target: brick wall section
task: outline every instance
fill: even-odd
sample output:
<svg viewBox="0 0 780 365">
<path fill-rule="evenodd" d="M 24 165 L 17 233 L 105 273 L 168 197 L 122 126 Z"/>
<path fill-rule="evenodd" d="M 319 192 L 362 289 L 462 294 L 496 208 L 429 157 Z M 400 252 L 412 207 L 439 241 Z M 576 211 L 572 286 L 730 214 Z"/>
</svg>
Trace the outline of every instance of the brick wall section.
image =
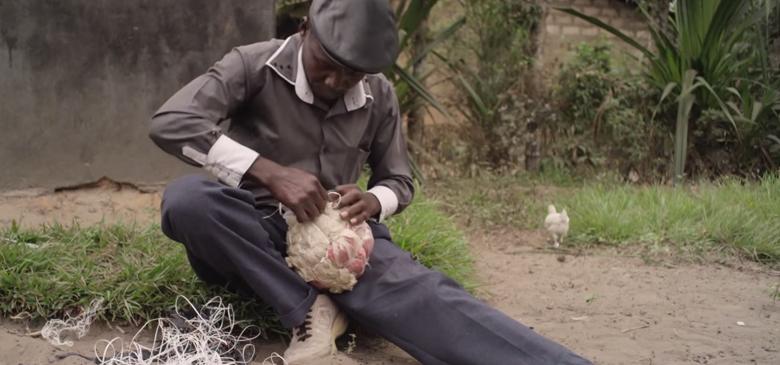
<svg viewBox="0 0 780 365">
<path fill-rule="evenodd" d="M 637 7 L 618 0 L 549 0 L 541 3 L 546 8 L 540 31 L 539 63 L 545 70 L 552 70 L 562 63 L 569 55 L 569 51 L 582 42 L 593 42 L 599 40 L 605 40 L 615 45 L 617 51 L 625 50 L 639 56 L 638 52 L 611 34 L 581 19 L 554 9 L 552 7 L 570 7 L 598 19 L 619 29 L 647 46 L 651 43 L 650 35 L 643 17 Z"/>
</svg>

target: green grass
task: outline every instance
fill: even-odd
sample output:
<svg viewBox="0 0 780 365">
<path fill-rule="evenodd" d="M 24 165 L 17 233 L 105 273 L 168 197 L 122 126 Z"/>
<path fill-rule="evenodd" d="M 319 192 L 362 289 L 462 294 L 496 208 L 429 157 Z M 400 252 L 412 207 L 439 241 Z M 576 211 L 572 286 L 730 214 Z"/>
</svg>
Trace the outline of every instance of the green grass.
<svg viewBox="0 0 780 365">
<path fill-rule="evenodd" d="M 625 247 L 639 245 L 644 247 L 672 249 L 696 255 L 725 251 L 731 251 L 759 262 L 775 265 L 780 264 L 780 177 L 767 177 L 760 181 L 745 181 L 737 179 L 727 179 L 717 182 L 703 182 L 679 188 L 664 186 L 641 186 L 619 183 L 613 178 L 606 178 L 601 181 L 571 182 L 562 186 L 546 186 L 546 182 L 525 177 L 484 176 L 473 178 L 438 182 L 431 185 L 431 196 L 443 201 L 447 210 L 467 226 L 481 228 L 509 227 L 522 230 L 541 229 L 548 204 L 553 203 L 560 209 L 566 207 L 571 219 L 570 235 L 565 243 L 586 246 L 597 244 Z"/>
<path fill-rule="evenodd" d="M 88 227 L 52 225 L 26 231 L 15 225 L 0 232 L 0 313 L 7 316 L 27 311 L 34 319 L 59 317 L 79 307 L 86 307 L 93 298 L 104 298 L 104 304 L 100 317 L 110 321 L 126 321 L 135 324 L 157 317 L 172 309 L 177 295 L 185 295 L 196 303 L 203 303 L 213 295 L 221 295 L 234 304 L 238 312 L 255 324 L 268 328 L 279 328 L 269 309 L 260 303 L 236 300 L 236 296 L 215 287 L 208 287 L 200 282 L 190 268 L 181 245 L 167 239 L 157 226 L 139 227 L 117 225 Z"/>
<path fill-rule="evenodd" d="M 242 300 L 220 288 L 208 287 L 199 281 L 189 266 L 182 245 L 167 239 L 161 232 L 159 226 L 138 227 L 118 225 L 101 225 L 89 227 L 54 225 L 25 230 L 15 225 L 0 231 L 0 315 L 7 316 L 27 312 L 35 319 L 60 317 L 79 307 L 86 307 L 93 298 L 104 298 L 104 304 L 100 317 L 109 321 L 126 321 L 136 324 L 163 315 L 174 306 L 177 295 L 184 295 L 196 303 L 201 303 L 218 294 L 237 309 L 237 318 L 248 321 L 272 332 L 284 333 L 271 308 L 255 301 Z M 390 221 L 389 225 L 397 243 L 415 254 L 422 263 L 438 269 L 468 286 L 471 262 L 463 234 L 429 202 L 421 197 L 400 216 Z"/>
<path fill-rule="evenodd" d="M 578 243 L 602 243 L 614 245 L 624 245 L 633 243 L 666 244 L 701 252 L 731 248 L 756 261 L 767 263 L 780 263 L 780 178 L 768 177 L 758 182 L 747 182 L 731 179 L 715 183 L 702 183 L 683 188 L 675 188 L 664 186 L 635 187 L 631 186 L 588 185 L 576 191 L 566 202 L 571 220 L 571 240 Z"/>
<path fill-rule="evenodd" d="M 437 208 L 437 203 L 430 201 L 420 201 L 412 205 L 400 214 L 389 219 L 387 223 L 397 244 L 409 252 L 424 265 L 446 274 L 467 288 L 471 288 L 475 284 L 472 280 L 473 268 L 473 262 L 465 236 L 457 227 L 454 222 Z"/>
<path fill-rule="evenodd" d="M 513 227 L 519 229 L 535 229 L 541 227 L 548 204 L 553 203 L 572 189 L 582 184 L 574 180 L 556 175 L 551 178 L 546 175 L 539 177 L 490 175 L 486 174 L 479 177 L 454 179 L 430 182 L 426 187 L 426 193 L 440 202 L 445 211 L 450 214 L 467 227 L 487 229 L 498 227 Z"/>
</svg>

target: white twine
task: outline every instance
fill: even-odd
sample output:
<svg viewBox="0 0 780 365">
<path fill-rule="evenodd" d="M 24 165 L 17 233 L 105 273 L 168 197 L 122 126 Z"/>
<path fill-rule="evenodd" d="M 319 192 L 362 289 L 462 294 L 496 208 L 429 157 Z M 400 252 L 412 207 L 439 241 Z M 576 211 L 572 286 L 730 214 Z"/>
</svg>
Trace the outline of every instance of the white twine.
<svg viewBox="0 0 780 365">
<path fill-rule="evenodd" d="M 286 213 L 291 210 L 280 202 L 277 209 L 270 214 L 261 218 L 265 220 L 272 217 L 278 213 L 284 217 Z M 339 192 L 330 191 L 326 194 L 329 196 L 335 196 L 335 201 L 329 202 L 334 209 L 340 205 L 342 196 Z"/>
<path fill-rule="evenodd" d="M 255 326 L 244 327 L 237 335 L 233 335 L 236 325 L 240 322 L 235 321 L 232 306 L 223 304 L 221 297 L 213 298 L 203 305 L 199 312 L 187 298 L 180 296 L 176 299 L 175 313 L 186 325 L 176 325 L 172 319 L 160 318 L 146 322 L 134 336 L 129 344 L 125 344 L 120 337 L 109 340 L 100 340 L 95 345 L 96 363 L 109 365 L 247 365 L 255 356 L 255 349 L 251 341 L 260 336 L 260 330 Z M 137 340 L 143 330 L 154 321 L 157 325 L 151 346 L 142 345 Z M 180 313 L 179 299 L 183 299 L 195 314 L 194 318 L 188 319 Z M 246 332 L 251 329 L 257 330 L 257 334 L 247 337 Z M 98 349 L 102 343 L 102 350 Z"/>
<path fill-rule="evenodd" d="M 288 365 L 288 362 L 282 356 L 275 352 L 274 352 L 269 356 L 267 357 L 263 360 L 262 365 Z M 277 363 L 276 361 L 277 359 L 281 361 L 281 364 Z"/>
<path fill-rule="evenodd" d="M 101 307 L 103 302 L 103 298 L 98 298 L 92 300 L 88 308 L 82 311 L 78 316 L 64 320 L 58 319 L 49 320 L 43 327 L 40 332 L 42 337 L 55 346 L 73 346 L 73 341 L 69 340 L 63 340 L 63 334 L 74 334 L 78 340 L 86 335 L 97 313 Z"/>
<path fill-rule="evenodd" d="M 332 192 L 328 192 L 328 196 L 330 197 L 332 195 L 336 197 L 335 199 L 336 200 L 331 202 L 334 209 L 339 207 L 337 206 L 339 206 L 341 202 L 342 196 L 340 193 L 331 191 Z"/>
</svg>

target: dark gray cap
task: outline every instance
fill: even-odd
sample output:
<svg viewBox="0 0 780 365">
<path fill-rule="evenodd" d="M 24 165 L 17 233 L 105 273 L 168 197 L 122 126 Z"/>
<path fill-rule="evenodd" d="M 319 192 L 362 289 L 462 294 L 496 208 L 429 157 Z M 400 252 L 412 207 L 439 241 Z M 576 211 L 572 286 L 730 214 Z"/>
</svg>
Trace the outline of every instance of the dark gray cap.
<svg viewBox="0 0 780 365">
<path fill-rule="evenodd" d="M 311 5 L 309 13 L 309 20 L 312 32 L 322 44 L 325 50 L 334 60 L 351 69 L 366 73 L 378 73 L 390 66 L 394 63 L 399 51 L 398 38 L 394 14 L 387 0 L 314 0 Z"/>
</svg>

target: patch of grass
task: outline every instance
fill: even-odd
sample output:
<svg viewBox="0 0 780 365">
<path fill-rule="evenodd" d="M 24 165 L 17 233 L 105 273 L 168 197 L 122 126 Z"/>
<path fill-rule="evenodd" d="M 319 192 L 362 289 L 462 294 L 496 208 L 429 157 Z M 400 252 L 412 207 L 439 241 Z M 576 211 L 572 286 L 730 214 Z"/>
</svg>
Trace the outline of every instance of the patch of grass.
<svg viewBox="0 0 780 365">
<path fill-rule="evenodd" d="M 780 263 L 780 178 L 768 177 L 758 182 L 747 182 L 736 179 L 729 179 L 714 183 L 701 183 L 684 188 L 675 188 L 664 186 L 639 187 L 622 185 L 589 184 L 578 190 L 567 200 L 571 222 L 571 238 L 573 242 L 588 244 L 595 242 L 616 245 L 636 243 L 665 244 L 702 252 L 724 248 L 733 248 L 750 259 L 765 263 Z"/>
<path fill-rule="evenodd" d="M 436 181 L 428 183 L 426 192 L 441 202 L 448 212 L 468 226 L 484 229 L 503 227 L 523 230 L 530 229 L 541 229 L 548 204 L 555 204 L 558 209 L 566 208 L 571 219 L 570 235 L 565 242 L 585 246 L 600 244 L 619 246 L 642 245 L 653 250 L 678 249 L 684 253 L 697 255 L 721 251 L 735 251 L 753 260 L 764 263 L 780 264 L 780 178 L 771 176 L 758 181 L 748 181 L 732 178 L 714 182 L 702 182 L 682 188 L 655 185 L 641 186 L 620 183 L 615 177 L 605 176 L 582 182 L 570 179 L 562 186 L 550 186 L 547 179 L 522 176 L 483 175 L 479 177 Z"/>
<path fill-rule="evenodd" d="M 176 295 L 184 295 L 197 305 L 218 294 L 236 309 L 237 317 L 275 333 L 285 333 L 271 308 L 257 301 L 246 300 L 217 287 L 209 287 L 199 281 L 188 264 L 183 246 L 166 238 L 157 225 L 142 227 L 119 225 L 101 225 L 88 227 L 55 225 L 43 226 L 36 229 L 22 229 L 17 224 L 0 231 L 0 314 L 5 316 L 28 312 L 35 319 L 60 317 L 80 307 L 86 307 L 94 297 L 104 298 L 103 309 L 98 316 L 109 321 L 126 321 L 136 324 L 167 314 L 174 307 Z M 429 202 L 420 197 L 406 212 L 388 222 L 397 243 L 416 255 L 422 263 L 442 271 L 466 285 L 472 268 L 463 234 Z"/>
<path fill-rule="evenodd" d="M 137 325 L 173 309 L 176 295 L 184 295 L 196 303 L 202 303 L 216 295 L 222 295 L 243 317 L 264 328 L 279 328 L 268 307 L 254 301 L 239 301 L 237 296 L 216 287 L 208 287 L 199 281 L 189 266 L 182 246 L 166 238 L 157 226 L 140 227 L 117 225 L 83 227 L 77 226 L 47 225 L 36 229 L 24 230 L 15 224 L 0 233 L 0 313 L 6 316 L 27 311 L 34 319 L 60 317 L 80 307 L 86 307 L 93 298 L 99 297 L 104 299 L 100 318 L 110 321 L 126 321 Z"/>
<path fill-rule="evenodd" d="M 557 174 L 551 178 L 546 175 L 541 177 L 501 175 L 486 175 L 470 178 L 450 179 L 431 182 L 425 187 L 430 196 L 441 202 L 442 207 L 466 226 L 478 228 L 511 227 L 518 229 L 537 229 L 541 227 L 549 204 L 555 204 L 564 197 L 569 195 L 569 190 L 581 184 L 575 180 L 563 178 Z M 551 186 L 553 180 L 561 184 Z"/>
<path fill-rule="evenodd" d="M 453 221 L 437 209 L 437 204 L 431 201 L 423 200 L 413 204 L 400 214 L 389 219 L 387 224 L 391 231 L 394 240 L 399 246 L 413 254 L 416 259 L 424 265 L 444 273 L 467 288 L 471 288 L 474 284 L 472 281 L 473 263 L 465 236 L 457 227 Z"/>
</svg>

